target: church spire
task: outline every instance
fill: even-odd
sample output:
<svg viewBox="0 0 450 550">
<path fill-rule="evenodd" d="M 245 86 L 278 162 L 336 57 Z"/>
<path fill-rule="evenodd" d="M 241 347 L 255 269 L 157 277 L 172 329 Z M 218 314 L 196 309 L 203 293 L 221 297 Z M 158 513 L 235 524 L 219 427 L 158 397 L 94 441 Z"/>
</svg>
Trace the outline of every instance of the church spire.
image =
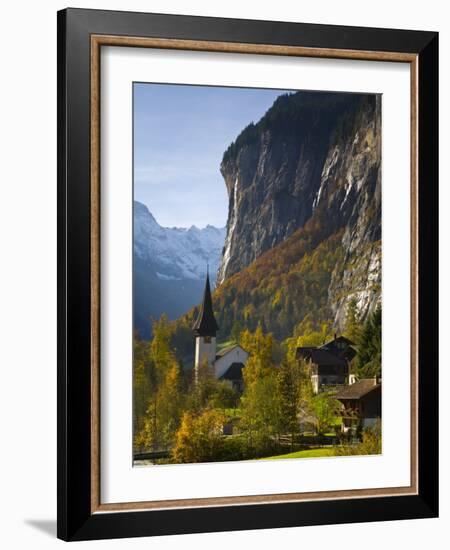
<svg viewBox="0 0 450 550">
<path fill-rule="evenodd" d="M 219 329 L 213 311 L 209 277 L 209 268 L 208 266 L 204 292 L 202 304 L 197 319 L 194 324 L 193 329 L 196 336 L 208 336 L 215 337 L 216 333 Z"/>
</svg>

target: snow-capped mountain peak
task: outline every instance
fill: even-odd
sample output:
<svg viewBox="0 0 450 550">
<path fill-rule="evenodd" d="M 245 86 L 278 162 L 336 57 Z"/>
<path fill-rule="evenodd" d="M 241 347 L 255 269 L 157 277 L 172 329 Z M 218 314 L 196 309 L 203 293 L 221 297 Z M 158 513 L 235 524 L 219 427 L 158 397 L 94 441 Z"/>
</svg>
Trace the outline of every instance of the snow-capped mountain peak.
<svg viewBox="0 0 450 550">
<path fill-rule="evenodd" d="M 226 229 L 207 225 L 203 230 L 194 225 L 187 229 L 174 227 L 170 228 L 161 227 L 146 206 L 135 200 L 134 205 L 134 254 L 145 263 L 150 265 L 156 272 L 157 277 L 163 280 L 204 279 L 208 263 L 212 281 L 215 281 L 217 271 L 221 257 L 225 239 Z"/>
</svg>

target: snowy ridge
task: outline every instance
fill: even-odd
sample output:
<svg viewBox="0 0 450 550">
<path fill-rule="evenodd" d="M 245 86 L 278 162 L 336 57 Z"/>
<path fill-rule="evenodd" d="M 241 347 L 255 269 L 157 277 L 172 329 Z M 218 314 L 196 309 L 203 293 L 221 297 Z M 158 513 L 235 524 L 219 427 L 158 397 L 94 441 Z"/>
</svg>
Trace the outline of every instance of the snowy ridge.
<svg viewBox="0 0 450 550">
<path fill-rule="evenodd" d="M 204 279 L 208 262 L 212 282 L 214 282 L 220 261 L 225 240 L 226 228 L 219 228 L 209 225 L 202 229 L 192 226 L 188 229 L 182 228 L 169 228 L 161 227 L 145 205 L 135 200 L 134 205 L 134 255 L 155 269 L 157 277 L 162 280 L 177 280 L 188 279 L 195 280 Z"/>
</svg>

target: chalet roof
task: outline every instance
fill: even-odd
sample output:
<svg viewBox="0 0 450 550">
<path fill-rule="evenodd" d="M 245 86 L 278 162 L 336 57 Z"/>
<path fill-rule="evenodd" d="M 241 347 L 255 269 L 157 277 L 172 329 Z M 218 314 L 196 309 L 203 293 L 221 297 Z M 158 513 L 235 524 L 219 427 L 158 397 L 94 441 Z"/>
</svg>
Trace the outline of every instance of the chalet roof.
<svg viewBox="0 0 450 550">
<path fill-rule="evenodd" d="M 307 359 L 311 359 L 313 363 L 320 365 L 337 366 L 344 366 L 347 361 L 351 361 L 356 355 L 356 350 L 350 346 L 354 343 L 344 336 L 340 336 L 318 347 L 301 347 L 297 348 L 297 358 L 301 357 Z M 343 342 L 346 346 L 341 346 Z"/>
<path fill-rule="evenodd" d="M 381 383 L 375 383 L 375 379 L 371 378 L 369 379 L 363 379 L 356 382 L 355 383 L 341 388 L 334 397 L 339 400 L 356 400 L 360 399 L 369 393 L 376 389 L 381 387 Z"/>
<path fill-rule="evenodd" d="M 242 380 L 243 378 L 242 373 L 242 369 L 246 366 L 242 363 L 238 362 L 233 362 L 226 371 L 220 378 L 220 379 L 231 380 Z"/>
<path fill-rule="evenodd" d="M 342 336 L 337 336 L 328 342 L 322 345 L 324 346 L 321 346 L 325 348 L 330 347 L 334 347 L 333 345 L 339 342 L 343 342 L 344 343 L 348 346 L 355 345 L 351 340 L 341 335 Z"/>
<path fill-rule="evenodd" d="M 310 359 L 314 364 L 328 366 L 346 366 L 347 364 L 345 359 L 327 350 L 321 348 L 305 347 L 298 347 L 297 350 L 297 357 L 302 357 L 306 359 Z"/>
<path fill-rule="evenodd" d="M 352 348 L 353 342 L 347 338 L 343 336 L 339 336 L 321 346 L 320 349 L 324 349 L 331 352 L 336 354 L 350 361 L 356 356 L 356 352 L 354 348 Z M 346 346 L 344 347 L 339 346 L 343 343 Z"/>
<path fill-rule="evenodd" d="M 203 299 L 198 316 L 193 326 L 194 333 L 198 336 L 215 336 L 217 331 L 219 330 L 219 327 L 214 316 L 213 310 L 209 278 L 209 273 L 207 273 Z"/>
</svg>

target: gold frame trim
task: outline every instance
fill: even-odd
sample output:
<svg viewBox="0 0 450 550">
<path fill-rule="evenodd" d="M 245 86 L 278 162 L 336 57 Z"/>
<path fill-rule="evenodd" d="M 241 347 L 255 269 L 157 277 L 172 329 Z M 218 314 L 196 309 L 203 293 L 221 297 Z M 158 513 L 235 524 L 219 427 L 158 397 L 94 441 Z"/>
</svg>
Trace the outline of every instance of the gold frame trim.
<svg viewBox="0 0 450 550">
<path fill-rule="evenodd" d="M 418 69 L 418 58 L 417 54 L 336 49 L 205 41 L 117 36 L 111 35 L 91 35 L 90 98 L 91 127 L 90 131 L 91 145 L 90 175 L 91 181 L 91 239 L 90 243 L 91 255 L 91 513 L 99 513 L 127 511 L 258 504 L 353 498 L 418 495 L 418 297 Z M 140 47 L 212 52 L 309 57 L 399 62 L 410 64 L 411 102 L 410 126 L 411 130 L 411 217 L 411 401 L 411 485 L 403 487 L 314 492 L 207 498 L 103 504 L 100 499 L 100 304 L 100 197 L 101 190 L 100 163 L 100 51 L 102 46 Z"/>
</svg>

